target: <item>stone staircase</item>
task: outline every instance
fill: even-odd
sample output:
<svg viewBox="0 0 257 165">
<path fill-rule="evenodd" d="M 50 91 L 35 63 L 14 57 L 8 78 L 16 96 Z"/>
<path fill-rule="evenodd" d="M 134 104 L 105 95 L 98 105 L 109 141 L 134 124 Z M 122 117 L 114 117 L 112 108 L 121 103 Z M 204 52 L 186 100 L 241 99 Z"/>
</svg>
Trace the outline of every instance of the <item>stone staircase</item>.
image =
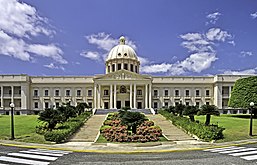
<svg viewBox="0 0 257 165">
<path fill-rule="evenodd" d="M 96 139 L 99 132 L 100 128 L 106 117 L 106 115 L 93 115 L 92 117 L 87 120 L 87 121 L 80 129 L 69 141 L 74 142 L 95 142 Z"/>
<path fill-rule="evenodd" d="M 167 139 L 169 141 L 181 141 L 196 140 L 190 136 L 186 133 L 172 124 L 170 121 L 165 119 L 166 118 L 159 114 L 156 115 L 147 115 L 147 116 L 150 120 L 154 121 L 155 125 L 159 126 L 162 130 L 164 135 Z"/>
</svg>

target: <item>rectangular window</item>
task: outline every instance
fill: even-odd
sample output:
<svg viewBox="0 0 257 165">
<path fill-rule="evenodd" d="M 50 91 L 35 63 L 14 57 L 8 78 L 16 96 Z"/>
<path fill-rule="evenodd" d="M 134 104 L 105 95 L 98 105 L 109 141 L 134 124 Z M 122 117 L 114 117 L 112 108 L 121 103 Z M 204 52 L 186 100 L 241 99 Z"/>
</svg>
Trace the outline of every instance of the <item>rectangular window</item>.
<svg viewBox="0 0 257 165">
<path fill-rule="evenodd" d="M 57 109 L 60 105 L 59 102 L 56 102 L 55 105 Z"/>
<path fill-rule="evenodd" d="M 92 108 L 92 102 L 88 102 L 89 109 L 90 108 Z"/>
<path fill-rule="evenodd" d="M 175 96 L 178 97 L 179 95 L 179 90 L 175 90 Z"/>
<path fill-rule="evenodd" d="M 166 102 L 164 103 L 165 107 L 168 107 L 168 102 Z"/>
<path fill-rule="evenodd" d="M 189 94 L 189 90 L 186 90 L 186 95 L 187 97 L 191 94 Z"/>
<path fill-rule="evenodd" d="M 210 103 L 208 102 L 206 102 L 206 105 L 210 105 Z"/>
<path fill-rule="evenodd" d="M 70 96 L 70 90 L 66 90 L 66 96 Z"/>
<path fill-rule="evenodd" d="M 154 108 L 157 109 L 158 107 L 158 103 L 156 102 L 154 102 Z"/>
<path fill-rule="evenodd" d="M 189 102 L 186 102 L 186 106 L 189 106 Z"/>
<path fill-rule="evenodd" d="M 198 107 L 199 109 L 200 103 L 198 102 L 196 102 L 196 107 Z"/>
<path fill-rule="evenodd" d="M 47 90 L 45 90 L 45 96 L 49 96 L 49 91 Z"/>
<path fill-rule="evenodd" d="M 134 69 L 133 68 L 133 64 L 130 64 L 130 69 L 132 73 Z"/>
<path fill-rule="evenodd" d="M 88 96 L 91 97 L 92 95 L 92 90 L 90 90 L 92 89 L 88 90 Z"/>
<path fill-rule="evenodd" d="M 45 102 L 45 109 L 49 108 L 49 103 L 47 102 Z"/>
<path fill-rule="evenodd" d="M 115 64 L 112 64 L 112 72 L 116 71 L 115 70 Z"/>
<path fill-rule="evenodd" d="M 154 96 L 158 96 L 158 90 L 154 90 Z"/>
<path fill-rule="evenodd" d="M 108 66 L 108 74 L 110 71 L 110 66 Z"/>
<path fill-rule="evenodd" d="M 20 89 L 18 94 L 21 95 L 21 91 Z"/>
<path fill-rule="evenodd" d="M 135 72 L 138 73 L 137 66 L 135 66 Z"/>
<path fill-rule="evenodd" d="M 137 90 L 137 94 L 138 96 L 142 96 L 142 90 Z"/>
<path fill-rule="evenodd" d="M 0 108 L 1 106 L 1 101 L 0 103 Z"/>
<path fill-rule="evenodd" d="M 210 96 L 210 91 L 208 90 L 206 90 L 206 96 Z"/>
<path fill-rule="evenodd" d="M 168 90 L 165 90 L 164 93 L 165 97 L 166 96 L 170 95 L 168 94 Z"/>
<path fill-rule="evenodd" d="M 127 70 L 128 70 L 128 64 L 124 64 L 124 69 Z"/>
<path fill-rule="evenodd" d="M 38 90 L 34 90 L 34 96 L 38 96 Z"/>
<path fill-rule="evenodd" d="M 118 70 L 121 70 L 121 64 L 118 64 Z"/>
<path fill-rule="evenodd" d="M 175 106 L 179 105 L 179 102 L 175 102 Z"/>
<path fill-rule="evenodd" d="M 108 96 L 109 94 L 109 90 L 104 90 L 104 96 Z"/>
<path fill-rule="evenodd" d="M 195 92 L 196 96 L 200 96 L 200 91 L 198 90 L 196 90 L 196 94 Z"/>
<path fill-rule="evenodd" d="M 11 95 L 12 94 L 12 90 L 9 90 L 9 94 Z"/>
<path fill-rule="evenodd" d="M 55 96 L 59 96 L 60 92 L 59 94 L 59 90 L 55 90 Z"/>
<path fill-rule="evenodd" d="M 38 103 L 39 102 L 34 102 L 34 108 L 39 108 Z"/>
<path fill-rule="evenodd" d="M 77 90 L 77 96 L 81 96 L 81 90 Z"/>
</svg>

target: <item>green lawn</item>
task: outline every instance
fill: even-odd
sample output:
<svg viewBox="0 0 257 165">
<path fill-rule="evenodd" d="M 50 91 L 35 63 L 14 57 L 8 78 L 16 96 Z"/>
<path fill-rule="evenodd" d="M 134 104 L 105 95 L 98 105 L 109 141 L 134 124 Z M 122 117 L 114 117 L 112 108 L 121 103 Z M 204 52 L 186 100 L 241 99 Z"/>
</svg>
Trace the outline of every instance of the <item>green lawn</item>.
<svg viewBox="0 0 257 165">
<path fill-rule="evenodd" d="M 211 123 L 214 124 L 218 124 L 218 126 L 221 126 L 225 128 L 224 132 L 223 130 L 224 136 L 225 138 L 221 140 L 218 140 L 218 142 L 225 142 L 229 141 L 242 140 L 252 138 L 257 138 L 257 124 L 257 119 L 254 119 L 253 122 L 253 135 L 256 135 L 256 136 L 250 137 L 249 134 L 249 123 L 250 121 L 248 115 L 222 115 L 220 116 L 212 116 L 211 119 Z M 195 119 L 200 121 L 201 122 L 205 123 L 205 116 L 195 116 Z"/>
<path fill-rule="evenodd" d="M 37 118 L 39 117 L 36 115 L 15 115 L 14 118 L 14 124 L 15 140 L 19 141 L 28 142 L 47 143 L 44 139 L 45 138 L 41 135 L 36 134 L 35 129 L 38 124 L 39 124 Z M 6 115 L 0 115 L 0 129 L 1 127 L 0 135 L 0 139 L 2 139 L 6 140 L 10 138 L 10 116 Z"/>
</svg>

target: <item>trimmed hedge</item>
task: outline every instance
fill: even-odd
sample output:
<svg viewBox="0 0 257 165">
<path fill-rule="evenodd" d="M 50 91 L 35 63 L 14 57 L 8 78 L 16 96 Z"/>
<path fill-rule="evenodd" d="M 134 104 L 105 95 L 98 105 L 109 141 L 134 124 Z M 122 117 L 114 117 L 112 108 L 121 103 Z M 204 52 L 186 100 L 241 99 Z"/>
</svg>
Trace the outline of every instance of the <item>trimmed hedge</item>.
<svg viewBox="0 0 257 165">
<path fill-rule="evenodd" d="M 257 76 L 253 76 L 251 77 L 243 78 L 236 81 L 232 91 L 231 96 L 229 101 L 228 106 L 235 108 L 249 108 L 249 103 L 252 102 L 257 103 Z"/>
<path fill-rule="evenodd" d="M 45 140 L 50 141 L 57 142 L 55 143 L 60 143 L 65 141 L 74 133 L 84 124 L 85 120 L 86 120 L 91 116 L 91 112 L 86 112 L 74 118 L 69 119 L 69 120 L 58 127 L 58 128 L 51 131 L 50 130 L 45 132 L 44 135 Z"/>
<path fill-rule="evenodd" d="M 214 140 L 223 139 L 224 137 L 223 133 L 222 133 L 225 128 L 212 125 L 208 126 L 207 126 L 202 123 L 191 122 L 189 118 L 182 117 L 178 116 L 175 116 L 166 111 L 162 110 L 161 110 L 158 112 L 166 118 L 166 119 L 171 120 L 174 125 L 182 128 L 188 133 L 196 135 L 199 138 L 205 141 L 210 141 Z"/>
</svg>

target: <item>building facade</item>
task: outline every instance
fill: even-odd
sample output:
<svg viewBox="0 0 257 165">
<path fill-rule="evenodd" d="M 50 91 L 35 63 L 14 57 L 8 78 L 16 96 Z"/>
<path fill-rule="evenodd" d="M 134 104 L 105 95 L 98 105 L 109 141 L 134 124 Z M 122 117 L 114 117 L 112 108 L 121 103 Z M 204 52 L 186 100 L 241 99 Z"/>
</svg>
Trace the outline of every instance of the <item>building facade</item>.
<svg viewBox="0 0 257 165">
<path fill-rule="evenodd" d="M 106 73 L 102 75 L 88 76 L 41 76 L 17 75 L 0 75 L 0 114 L 9 114 L 10 108 L 10 103 L 14 102 L 16 114 L 33 114 L 50 107 L 57 107 L 64 103 L 70 102 L 73 106 L 81 102 L 86 102 L 93 110 L 102 109 L 108 111 L 108 109 L 118 109 L 127 106 L 133 109 L 150 109 L 154 114 L 154 109 L 177 104 L 182 103 L 186 105 L 195 105 L 200 106 L 204 104 L 212 104 L 217 106 L 221 111 L 221 113 L 243 113 L 243 110 L 236 110 L 228 108 L 228 101 L 234 84 L 237 79 L 248 77 L 247 75 L 227 75 L 205 76 L 198 77 L 194 76 L 155 76 L 139 74 L 140 64 L 135 51 L 129 46 L 125 44 L 125 38 L 121 36 L 119 45 L 115 46 L 110 52 L 106 60 Z"/>
</svg>

